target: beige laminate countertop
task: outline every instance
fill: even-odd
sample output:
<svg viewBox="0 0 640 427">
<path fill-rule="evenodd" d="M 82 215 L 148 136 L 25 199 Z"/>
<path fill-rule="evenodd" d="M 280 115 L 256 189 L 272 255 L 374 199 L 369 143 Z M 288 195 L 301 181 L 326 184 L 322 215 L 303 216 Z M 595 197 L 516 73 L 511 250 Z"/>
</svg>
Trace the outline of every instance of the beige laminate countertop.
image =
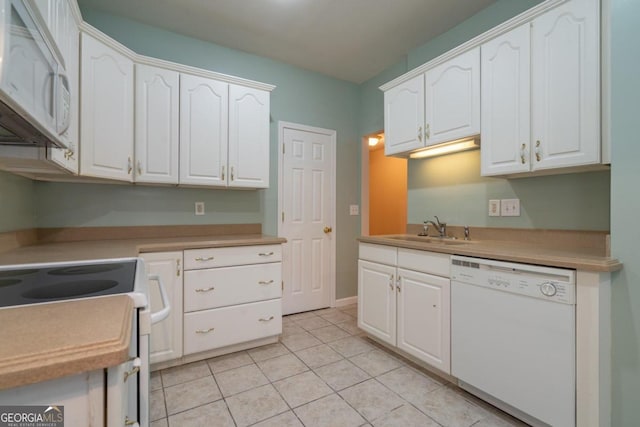
<svg viewBox="0 0 640 427">
<path fill-rule="evenodd" d="M 125 295 L 111 296 L 0 309 L 0 376 L 0 389 L 5 389 L 117 365 L 128 359 L 133 311 L 133 300 Z"/>
<path fill-rule="evenodd" d="M 186 237 L 147 238 L 131 239 L 48 243 L 22 247 L 0 254 L 0 265 L 20 264 L 50 262 L 68 262 L 84 260 L 136 257 L 141 253 L 155 252 L 176 251 L 191 249 L 216 247 L 279 244 L 285 242 L 285 239 L 271 236 L 257 234 L 253 235 L 241 235 Z"/>
<path fill-rule="evenodd" d="M 127 361 L 130 340 L 133 305 L 132 299 L 124 295 L 110 296 L 0 309 L 0 389 L 10 388 L 117 365 Z M 215 247 L 279 244 L 286 240 L 280 238 L 262 235 L 182 237 L 69 242 L 41 244 L 23 247 L 0 254 L 0 266 L 5 265 L 54 262 L 69 262 L 82 260 L 137 257 L 139 253 Z"/>
<path fill-rule="evenodd" d="M 431 239 L 424 239 L 432 241 L 423 241 L 415 235 L 391 235 L 387 236 L 365 236 L 358 238 L 360 242 L 386 245 L 405 248 L 491 259 L 541 265 L 568 268 L 579 270 L 601 272 L 609 272 L 616 271 L 622 268 L 622 264 L 616 259 L 602 255 L 596 250 L 590 248 L 576 247 L 558 247 L 552 243 L 546 244 L 509 241 L 493 241 L 489 240 L 475 241 L 458 240 L 450 244 L 439 242 L 439 238 Z"/>
</svg>

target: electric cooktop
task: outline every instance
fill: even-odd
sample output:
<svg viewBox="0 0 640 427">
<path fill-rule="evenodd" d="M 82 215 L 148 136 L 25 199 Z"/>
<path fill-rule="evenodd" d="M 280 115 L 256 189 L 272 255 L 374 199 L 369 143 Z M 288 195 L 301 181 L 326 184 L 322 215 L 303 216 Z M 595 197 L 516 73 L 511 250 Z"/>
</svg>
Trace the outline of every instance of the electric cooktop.
<svg viewBox="0 0 640 427">
<path fill-rule="evenodd" d="M 0 267 L 0 307 L 4 307 L 91 297 L 132 292 L 134 288 L 136 265 L 136 259 L 122 261 L 98 261 L 94 263 L 25 265 L 14 268 L 6 268 Z"/>
</svg>

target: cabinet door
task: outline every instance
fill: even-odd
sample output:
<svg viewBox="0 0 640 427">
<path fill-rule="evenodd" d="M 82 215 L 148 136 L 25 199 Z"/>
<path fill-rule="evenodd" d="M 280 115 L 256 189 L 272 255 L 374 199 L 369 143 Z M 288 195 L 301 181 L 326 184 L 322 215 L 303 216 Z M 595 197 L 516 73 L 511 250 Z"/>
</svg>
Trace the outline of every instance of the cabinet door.
<svg viewBox="0 0 640 427">
<path fill-rule="evenodd" d="M 397 347 L 448 374 L 450 373 L 450 279 L 416 272 L 410 270 L 398 269 L 399 284 L 397 288 L 398 334 L 397 339 Z"/>
<path fill-rule="evenodd" d="M 128 181 L 133 181 L 133 77 L 134 69 L 132 60 L 84 32 L 81 37 L 81 127 L 80 132 L 82 141 L 80 167 L 82 175 Z"/>
<path fill-rule="evenodd" d="M 480 47 L 473 49 L 427 71 L 425 75 L 425 97 L 426 103 L 425 112 L 426 142 L 427 146 L 475 135 L 480 133 Z"/>
<path fill-rule="evenodd" d="M 406 152 L 424 147 L 424 105 L 425 101 L 424 94 L 424 75 L 420 75 L 389 90 L 384 93 L 384 116 L 385 138 L 385 155 L 391 155 Z"/>
<path fill-rule="evenodd" d="M 61 137 L 67 145 L 67 149 L 51 147 L 48 155 L 50 160 L 77 175 L 79 168 L 79 107 L 80 99 L 79 94 L 80 84 L 79 80 L 80 66 L 80 31 L 72 11 L 72 6 L 67 0 L 55 2 L 58 8 L 57 19 L 57 36 L 56 40 L 64 58 L 69 86 L 71 100 L 70 113 L 70 124 L 67 130 Z"/>
<path fill-rule="evenodd" d="M 536 18 L 532 24 L 532 131 L 533 155 L 532 166 L 534 170 L 598 163 L 600 158 L 600 115 L 599 46 L 599 2 L 588 0 L 572 0 Z"/>
<path fill-rule="evenodd" d="M 181 74 L 180 81 L 180 184 L 187 184 L 217 186 L 226 186 L 228 174 L 227 163 L 228 128 L 228 84 L 205 78 Z"/>
<path fill-rule="evenodd" d="M 481 130 L 482 134 L 481 159 L 481 173 L 485 176 L 529 171 L 530 165 L 530 24 L 528 23 L 488 42 L 481 46 L 481 64 L 482 74 L 481 78 L 482 104 Z"/>
<path fill-rule="evenodd" d="M 145 65 L 136 64 L 135 93 L 135 182 L 142 182 L 178 184 L 179 137 L 179 76 L 178 72 Z"/>
<path fill-rule="evenodd" d="M 395 267 L 359 260 L 358 265 L 358 327 L 370 334 L 392 345 L 396 345 L 396 296 L 395 287 L 396 271 Z"/>
<path fill-rule="evenodd" d="M 166 319 L 152 326 L 150 340 L 150 363 L 156 363 L 176 359 L 182 356 L 183 343 L 182 341 L 183 321 L 182 252 L 161 252 L 140 254 L 144 261 L 147 274 L 156 274 L 160 276 L 170 299 L 171 311 Z M 154 281 L 149 281 L 150 305 L 152 312 L 160 310 L 162 306 L 158 283 Z"/>
<path fill-rule="evenodd" d="M 229 135 L 228 156 L 229 178 L 229 187 L 252 188 L 269 188 L 269 127 L 270 115 L 269 92 L 235 85 L 231 84 L 229 88 Z"/>
</svg>

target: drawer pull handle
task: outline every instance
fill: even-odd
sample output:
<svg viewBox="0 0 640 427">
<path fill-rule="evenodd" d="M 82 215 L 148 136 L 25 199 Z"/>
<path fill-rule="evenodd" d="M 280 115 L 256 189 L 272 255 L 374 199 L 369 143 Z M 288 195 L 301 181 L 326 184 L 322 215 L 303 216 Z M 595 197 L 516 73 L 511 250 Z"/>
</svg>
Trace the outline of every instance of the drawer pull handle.
<svg viewBox="0 0 640 427">
<path fill-rule="evenodd" d="M 215 328 L 213 327 L 210 328 L 201 330 L 200 329 L 195 331 L 196 333 L 201 334 L 205 334 L 215 330 Z"/>
<path fill-rule="evenodd" d="M 266 322 L 270 321 L 274 319 L 274 316 L 269 316 L 271 317 L 264 319 L 266 318 L 260 318 L 259 321 L 262 322 Z"/>
<path fill-rule="evenodd" d="M 268 281 L 259 281 L 258 283 L 261 285 L 268 285 L 274 283 L 274 280 L 270 280 Z"/>
<path fill-rule="evenodd" d="M 270 256 L 274 255 L 274 252 L 265 252 L 257 254 L 260 256 L 267 257 L 265 256 Z"/>
<path fill-rule="evenodd" d="M 194 290 L 197 292 L 209 292 L 214 290 L 216 288 L 214 287 L 211 287 L 207 288 L 198 288 Z"/>
<path fill-rule="evenodd" d="M 213 255 L 208 257 L 199 257 L 195 258 L 195 261 L 209 261 L 214 259 Z"/>
</svg>

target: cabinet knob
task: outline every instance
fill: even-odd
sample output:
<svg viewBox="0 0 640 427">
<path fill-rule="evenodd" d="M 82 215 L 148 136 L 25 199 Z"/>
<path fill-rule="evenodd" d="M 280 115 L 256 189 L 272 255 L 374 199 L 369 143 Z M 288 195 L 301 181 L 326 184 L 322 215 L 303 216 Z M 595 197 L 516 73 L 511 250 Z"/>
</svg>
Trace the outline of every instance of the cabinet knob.
<svg viewBox="0 0 640 427">
<path fill-rule="evenodd" d="M 130 175 L 133 169 L 132 161 L 131 157 L 128 157 L 127 169 L 128 171 L 127 173 Z"/>
<path fill-rule="evenodd" d="M 180 275 L 180 260 L 178 260 L 180 259 L 176 260 L 176 276 L 179 277 Z"/>
<path fill-rule="evenodd" d="M 418 130 L 418 139 L 421 143 L 422 141 L 422 126 L 420 126 Z"/>
<path fill-rule="evenodd" d="M 205 334 L 213 331 L 216 329 L 213 327 L 206 329 L 199 329 L 195 331 L 198 334 Z"/>
<path fill-rule="evenodd" d="M 426 124 L 425 133 L 425 139 L 429 139 L 430 137 L 430 125 L 428 124 Z"/>
<path fill-rule="evenodd" d="M 223 164 L 221 174 L 221 180 L 224 181 L 225 179 L 225 167 Z"/>
<path fill-rule="evenodd" d="M 274 252 L 264 252 L 262 253 L 257 254 L 262 257 L 274 256 Z"/>
<path fill-rule="evenodd" d="M 540 140 L 537 140 L 536 142 L 535 153 L 536 159 L 539 163 L 541 160 L 541 152 L 540 147 L 541 143 Z"/>
<path fill-rule="evenodd" d="M 232 165 L 230 168 L 230 177 L 231 181 L 234 181 L 235 177 L 234 179 L 234 168 Z"/>
<path fill-rule="evenodd" d="M 258 283 L 261 285 L 268 285 L 274 283 L 274 280 L 269 280 L 267 281 L 259 281 Z"/>
<path fill-rule="evenodd" d="M 525 157 L 526 144 L 522 144 L 520 152 L 521 162 L 523 164 L 527 163 L 526 162 Z"/>
<path fill-rule="evenodd" d="M 142 168 L 140 160 L 138 160 L 137 163 L 137 171 L 138 175 L 142 175 Z"/>
<path fill-rule="evenodd" d="M 198 288 L 194 290 L 199 293 L 209 292 L 215 290 L 215 287 L 211 286 L 213 287 L 205 288 Z"/>
<path fill-rule="evenodd" d="M 213 260 L 215 258 L 212 256 L 208 256 L 210 257 L 199 257 L 195 258 L 195 261 L 197 261 L 201 262 Z"/>
<path fill-rule="evenodd" d="M 266 322 L 270 321 L 274 319 L 274 316 L 271 316 L 267 318 L 259 318 L 258 320 L 261 322 Z"/>
<path fill-rule="evenodd" d="M 389 280 L 389 287 L 391 291 L 394 291 L 394 276 L 392 275 L 390 275 Z"/>
</svg>

